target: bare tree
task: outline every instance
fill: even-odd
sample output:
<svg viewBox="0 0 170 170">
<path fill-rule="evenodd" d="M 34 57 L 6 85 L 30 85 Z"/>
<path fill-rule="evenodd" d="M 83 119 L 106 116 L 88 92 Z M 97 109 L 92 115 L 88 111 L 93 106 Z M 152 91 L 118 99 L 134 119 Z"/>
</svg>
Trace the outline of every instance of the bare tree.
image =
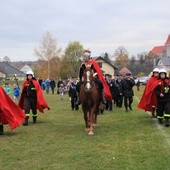
<svg viewBox="0 0 170 170">
<path fill-rule="evenodd" d="M 51 74 L 51 72 L 50 72 L 52 68 L 51 69 L 52 65 L 51 60 L 55 58 L 58 58 L 60 54 L 61 50 L 61 49 L 58 45 L 56 39 L 53 34 L 47 31 L 43 36 L 39 46 L 34 49 L 35 54 L 38 58 L 46 63 L 47 69 L 47 74 L 48 76 L 46 77 L 50 78 Z M 45 69 L 43 63 L 43 69 Z"/>
<path fill-rule="evenodd" d="M 116 57 L 115 61 L 115 65 L 117 65 L 119 69 L 125 66 L 127 66 L 128 62 L 129 62 L 128 51 L 122 46 L 118 47 L 115 51 L 114 56 Z"/>
<path fill-rule="evenodd" d="M 124 48 L 126 47 L 121 46 L 119 47 L 115 50 L 114 56 L 124 55 L 128 55 L 128 51 Z"/>
</svg>

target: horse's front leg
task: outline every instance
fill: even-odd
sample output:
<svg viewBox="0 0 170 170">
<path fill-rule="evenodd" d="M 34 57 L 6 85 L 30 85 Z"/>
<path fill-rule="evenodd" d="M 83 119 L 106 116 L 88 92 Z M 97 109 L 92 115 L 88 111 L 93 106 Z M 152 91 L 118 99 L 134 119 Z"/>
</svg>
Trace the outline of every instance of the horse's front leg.
<svg viewBox="0 0 170 170">
<path fill-rule="evenodd" d="M 89 126 L 90 124 L 88 135 L 93 135 L 94 134 L 93 130 L 94 132 L 94 125 L 93 127 L 94 121 L 94 114 L 92 109 L 89 114 L 89 124 L 90 122 Z"/>
<path fill-rule="evenodd" d="M 93 128 L 94 127 L 96 127 L 97 123 L 97 113 L 95 113 L 94 118 Z"/>
</svg>

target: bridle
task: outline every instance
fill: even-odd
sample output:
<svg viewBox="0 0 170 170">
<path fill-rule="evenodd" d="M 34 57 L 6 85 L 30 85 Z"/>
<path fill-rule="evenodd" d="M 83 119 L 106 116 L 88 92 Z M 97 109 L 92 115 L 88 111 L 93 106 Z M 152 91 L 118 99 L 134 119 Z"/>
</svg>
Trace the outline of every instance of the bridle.
<svg viewBox="0 0 170 170">
<path fill-rule="evenodd" d="M 92 77 L 93 75 L 91 70 L 89 69 L 86 71 L 85 69 L 84 74 L 84 85 L 85 91 L 89 93 L 90 92 L 92 91 L 93 87 L 93 82 Z"/>
</svg>

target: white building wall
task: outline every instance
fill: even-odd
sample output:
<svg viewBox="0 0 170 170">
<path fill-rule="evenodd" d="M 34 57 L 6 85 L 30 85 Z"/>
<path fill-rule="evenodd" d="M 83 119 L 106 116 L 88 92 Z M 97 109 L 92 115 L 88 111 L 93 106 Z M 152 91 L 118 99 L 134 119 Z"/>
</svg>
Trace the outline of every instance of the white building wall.
<svg viewBox="0 0 170 170">
<path fill-rule="evenodd" d="M 19 70 L 26 74 L 27 71 L 32 70 L 31 67 L 30 67 L 27 65 L 26 65 L 21 69 Z"/>
<path fill-rule="evenodd" d="M 165 45 L 165 56 L 170 57 L 170 44 L 166 44 L 168 45 Z"/>
</svg>

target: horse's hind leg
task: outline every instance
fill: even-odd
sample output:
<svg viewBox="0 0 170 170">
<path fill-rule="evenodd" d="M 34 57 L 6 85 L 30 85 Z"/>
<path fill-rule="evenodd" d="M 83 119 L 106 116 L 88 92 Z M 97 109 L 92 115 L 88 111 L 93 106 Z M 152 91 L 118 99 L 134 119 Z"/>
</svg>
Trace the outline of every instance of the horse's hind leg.
<svg viewBox="0 0 170 170">
<path fill-rule="evenodd" d="M 94 116 L 94 120 L 93 127 L 96 127 L 97 123 L 97 112 Z"/>
</svg>

